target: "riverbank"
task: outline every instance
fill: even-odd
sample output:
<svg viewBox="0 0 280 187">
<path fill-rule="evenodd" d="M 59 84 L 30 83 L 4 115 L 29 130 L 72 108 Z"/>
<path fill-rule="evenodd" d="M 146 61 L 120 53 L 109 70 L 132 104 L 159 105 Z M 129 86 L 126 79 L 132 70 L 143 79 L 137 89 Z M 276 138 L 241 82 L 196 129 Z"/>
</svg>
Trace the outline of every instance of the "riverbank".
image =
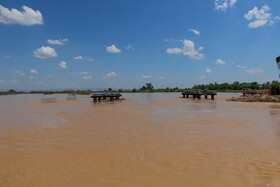
<svg viewBox="0 0 280 187">
<path fill-rule="evenodd" d="M 264 94 L 266 95 L 261 95 L 255 94 L 257 95 L 252 95 L 240 96 L 234 97 L 227 99 L 227 101 L 231 101 L 244 102 L 267 102 L 280 103 L 280 95 L 270 95 Z"/>
</svg>

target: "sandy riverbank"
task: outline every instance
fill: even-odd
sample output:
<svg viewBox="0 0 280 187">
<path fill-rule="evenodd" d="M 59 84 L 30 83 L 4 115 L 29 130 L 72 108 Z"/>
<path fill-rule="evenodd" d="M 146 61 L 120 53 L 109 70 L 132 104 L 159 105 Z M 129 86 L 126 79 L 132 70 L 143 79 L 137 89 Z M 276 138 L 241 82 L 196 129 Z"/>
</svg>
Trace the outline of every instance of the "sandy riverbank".
<svg viewBox="0 0 280 187">
<path fill-rule="evenodd" d="M 237 96 L 227 99 L 228 101 L 232 101 L 247 102 L 267 102 L 280 103 L 280 95 L 260 95 L 256 94 L 256 95 Z"/>
</svg>

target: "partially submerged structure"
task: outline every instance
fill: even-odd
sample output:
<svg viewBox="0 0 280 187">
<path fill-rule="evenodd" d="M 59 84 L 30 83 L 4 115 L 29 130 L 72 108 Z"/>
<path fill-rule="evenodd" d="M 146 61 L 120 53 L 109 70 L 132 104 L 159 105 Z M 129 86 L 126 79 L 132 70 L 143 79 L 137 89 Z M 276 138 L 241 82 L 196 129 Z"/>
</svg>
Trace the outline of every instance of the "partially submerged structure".
<svg viewBox="0 0 280 187">
<path fill-rule="evenodd" d="M 215 95 L 217 95 L 216 91 L 208 91 L 204 92 L 196 91 L 197 92 L 191 91 L 187 91 L 189 92 L 182 92 L 183 98 L 189 98 L 189 96 L 193 96 L 191 97 L 196 98 L 199 100 L 200 100 L 202 95 L 203 97 L 204 95 L 205 99 L 208 99 L 208 96 L 211 96 L 211 99 L 214 100 Z"/>
<path fill-rule="evenodd" d="M 111 100 L 109 101 L 118 100 L 119 100 L 122 95 L 119 93 L 98 93 L 96 94 L 92 94 L 91 98 L 93 98 L 93 102 L 95 103 L 99 101 L 100 103 L 102 100 L 106 100 L 108 98 Z"/>
</svg>

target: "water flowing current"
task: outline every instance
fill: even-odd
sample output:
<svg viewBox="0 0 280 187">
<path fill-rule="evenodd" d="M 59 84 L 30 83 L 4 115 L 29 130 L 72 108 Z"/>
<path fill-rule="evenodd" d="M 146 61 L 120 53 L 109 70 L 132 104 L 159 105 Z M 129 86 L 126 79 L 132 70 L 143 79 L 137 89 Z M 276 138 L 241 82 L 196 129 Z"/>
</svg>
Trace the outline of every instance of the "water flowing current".
<svg viewBox="0 0 280 187">
<path fill-rule="evenodd" d="M 266 103 L 251 103 L 229 102 L 225 99 L 240 94 L 220 93 L 215 100 L 199 100 L 180 98 L 180 93 L 133 93 L 123 94 L 124 100 L 111 102 L 93 103 L 89 96 L 78 96 L 78 100 L 66 100 L 67 95 L 26 95 L 0 96 L 0 186 L 16 186 L 20 187 L 39 186 L 165 186 L 280 186 L 280 104 Z M 47 103 L 41 102 L 41 98 L 54 98 L 56 102 Z"/>
</svg>

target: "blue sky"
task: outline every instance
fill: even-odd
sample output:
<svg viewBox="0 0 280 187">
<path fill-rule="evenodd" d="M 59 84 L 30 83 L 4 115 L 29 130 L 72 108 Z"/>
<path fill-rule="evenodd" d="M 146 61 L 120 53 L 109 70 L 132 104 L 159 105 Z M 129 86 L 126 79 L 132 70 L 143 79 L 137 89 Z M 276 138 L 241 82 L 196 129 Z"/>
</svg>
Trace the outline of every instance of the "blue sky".
<svg viewBox="0 0 280 187">
<path fill-rule="evenodd" d="M 26 0 L 22 1 L 14 0 L 1 0 L 0 8 L 0 89 L 9 89 L 28 90 L 32 89 L 85 88 L 137 88 L 150 81 L 156 88 L 175 87 L 185 88 L 198 84 L 204 84 L 212 82 L 250 82 L 255 81 L 262 82 L 278 80 L 278 74 L 275 57 L 280 55 L 280 41 L 279 28 L 280 22 L 279 1 L 275 0 L 176 0 L 172 1 L 166 0 L 88 0 L 77 1 L 71 0 L 48 1 L 40 0 Z"/>
</svg>

